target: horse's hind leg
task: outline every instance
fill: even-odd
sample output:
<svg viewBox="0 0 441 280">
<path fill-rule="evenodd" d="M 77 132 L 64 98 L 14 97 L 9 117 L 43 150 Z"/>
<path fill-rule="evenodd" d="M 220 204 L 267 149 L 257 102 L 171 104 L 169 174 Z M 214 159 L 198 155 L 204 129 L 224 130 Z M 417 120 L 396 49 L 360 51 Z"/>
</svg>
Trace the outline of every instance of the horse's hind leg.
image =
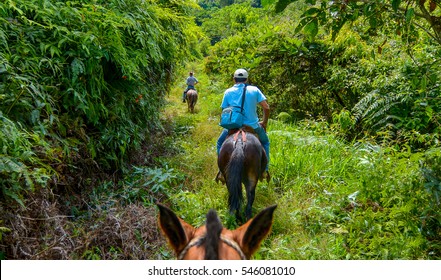
<svg viewBox="0 0 441 280">
<path fill-rule="evenodd" d="M 247 200 L 246 211 L 245 209 L 246 220 L 247 220 L 251 219 L 252 215 L 252 207 L 255 197 L 255 191 L 257 183 L 257 180 L 253 180 L 248 182 L 247 182 L 246 186 Z"/>
<path fill-rule="evenodd" d="M 241 214 L 241 210 L 239 209 L 238 208 L 235 212 L 235 216 L 237 223 L 242 224 L 244 223 L 243 218 L 243 216 Z"/>
</svg>

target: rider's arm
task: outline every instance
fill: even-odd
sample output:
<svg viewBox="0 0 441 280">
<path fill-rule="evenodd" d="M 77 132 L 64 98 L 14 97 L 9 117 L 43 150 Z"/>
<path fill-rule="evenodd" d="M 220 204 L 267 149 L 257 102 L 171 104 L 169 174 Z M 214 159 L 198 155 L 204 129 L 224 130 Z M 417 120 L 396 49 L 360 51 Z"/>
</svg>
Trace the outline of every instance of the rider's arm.
<svg viewBox="0 0 441 280">
<path fill-rule="evenodd" d="M 261 122 L 260 123 L 262 127 L 266 130 L 267 125 L 269 117 L 270 112 L 270 108 L 269 105 L 266 100 L 263 101 L 258 104 L 263 108 L 263 118 Z"/>
</svg>

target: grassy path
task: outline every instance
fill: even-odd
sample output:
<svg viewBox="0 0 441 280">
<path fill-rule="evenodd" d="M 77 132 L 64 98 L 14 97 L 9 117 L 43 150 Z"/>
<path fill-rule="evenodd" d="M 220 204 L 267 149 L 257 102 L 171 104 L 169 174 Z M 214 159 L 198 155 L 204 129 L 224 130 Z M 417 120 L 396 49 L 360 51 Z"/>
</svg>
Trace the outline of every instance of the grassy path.
<svg viewBox="0 0 441 280">
<path fill-rule="evenodd" d="M 253 214 L 270 205 L 277 204 L 272 233 L 263 243 L 260 250 L 253 258 L 258 259 L 427 259 L 438 251 L 433 251 L 420 229 L 421 214 L 430 202 L 423 185 L 418 161 L 421 155 L 409 155 L 391 152 L 366 142 L 348 143 L 339 140 L 332 127 L 322 123 L 304 121 L 292 126 L 277 121 L 271 115 L 268 130 L 271 146 L 271 162 L 270 169 L 272 180 L 269 185 L 264 182 L 259 182 L 253 207 Z M 227 191 L 225 186 L 214 182 L 217 171 L 216 158 L 216 141 L 221 129 L 218 124 L 222 94 L 226 86 L 217 84 L 200 71 L 195 71 L 195 75 L 201 82 L 197 86 L 199 98 L 195 114 L 190 114 L 181 99 L 186 73 L 182 75 L 182 81 L 170 93 L 164 116 L 179 137 L 173 139 L 174 148 L 179 151 L 175 157 L 166 159 L 167 165 L 185 175 L 184 184 L 171 195 L 170 201 L 174 210 L 188 222 L 196 226 L 203 225 L 208 210 L 212 208 L 217 211 L 225 227 L 232 228 L 237 226 L 233 218 L 229 216 L 227 209 Z"/>
<path fill-rule="evenodd" d="M 217 172 L 216 155 L 216 140 L 221 130 L 218 125 L 219 105 L 221 101 L 223 91 L 211 85 L 208 77 L 202 74 L 198 75 L 198 71 L 194 74 L 200 82 L 197 86 L 199 97 L 194 114 L 187 112 L 187 103 L 182 103 L 181 98 L 185 85 L 184 81 L 187 76 L 182 75 L 182 82 L 174 88 L 168 97 L 168 104 L 165 110 L 165 116 L 173 125 L 179 137 L 174 140 L 175 147 L 181 151 L 180 153 L 169 161 L 170 165 L 181 172 L 186 175 L 185 189 L 173 198 L 180 215 L 191 223 L 198 225 L 204 222 L 205 213 L 211 208 L 213 208 L 220 212 L 225 207 L 223 199 L 227 194 L 224 186 L 217 184 L 213 180 Z"/>
<path fill-rule="evenodd" d="M 171 198 L 175 209 L 179 215 L 190 223 L 197 226 L 203 224 L 206 212 L 211 208 L 216 209 L 224 225 L 229 228 L 233 228 L 237 226 L 233 217 L 228 214 L 227 207 L 227 191 L 225 186 L 214 182 L 214 178 L 217 172 L 216 157 L 216 141 L 221 129 L 218 125 L 218 120 L 220 111 L 219 107 L 225 87 L 211 84 L 207 76 L 199 75 L 196 71 L 195 76 L 201 81 L 197 88 L 200 95 L 195 114 L 188 113 L 186 104 L 181 102 L 181 96 L 184 84 L 176 86 L 167 98 L 168 102 L 164 113 L 169 122 L 173 122 L 173 126 L 181 136 L 174 141 L 175 148 L 180 149 L 181 153 L 169 160 L 170 166 L 186 175 L 186 180 L 184 189 Z M 286 178 L 278 178 L 277 172 L 272 173 L 276 175 L 272 183 L 259 182 L 256 192 L 256 199 L 252 209 L 254 214 L 266 207 L 275 204 L 279 205 L 276 214 L 277 218 L 272 229 L 276 234 L 271 235 L 262 245 L 260 252 L 254 258 L 276 259 L 277 255 L 272 247 L 285 248 L 279 243 L 292 242 L 291 237 L 300 235 L 293 233 L 298 227 L 290 216 L 302 207 L 297 199 L 292 200 L 293 192 L 284 193 L 282 185 Z M 270 129 L 286 130 L 270 119 Z M 284 163 L 276 161 L 272 166 L 276 168 Z M 290 235 L 289 239 L 283 238 L 283 233 Z M 282 213 L 285 209 L 290 209 L 291 213 Z M 283 254 L 278 258 L 292 258 Z M 277 155 L 277 147 L 271 148 Z M 282 153 L 287 152 L 282 147 Z"/>
</svg>

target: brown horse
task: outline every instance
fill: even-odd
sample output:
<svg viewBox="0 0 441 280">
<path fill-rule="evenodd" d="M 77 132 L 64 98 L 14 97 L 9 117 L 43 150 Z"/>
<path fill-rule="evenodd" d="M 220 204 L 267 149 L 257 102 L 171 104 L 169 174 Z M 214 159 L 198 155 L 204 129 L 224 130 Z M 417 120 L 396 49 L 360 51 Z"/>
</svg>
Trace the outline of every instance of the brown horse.
<svg viewBox="0 0 441 280">
<path fill-rule="evenodd" d="M 225 182 L 228 189 L 229 195 L 228 199 L 229 209 L 231 214 L 235 213 L 236 217 L 239 221 L 242 219 L 240 212 L 241 205 L 243 200 L 242 189 L 242 183 L 244 184 L 247 197 L 247 203 L 245 211 L 246 219 L 250 219 L 252 215 L 252 207 L 255 197 L 255 190 L 259 179 L 263 179 L 265 175 L 269 183 L 269 175 L 265 170 L 268 160 L 264 149 L 256 135 L 250 132 L 251 128 L 244 128 L 231 132 L 224 142 L 220 150 L 218 158 L 218 166 L 221 174 L 221 178 L 217 177 L 216 179 Z"/>
<path fill-rule="evenodd" d="M 189 89 L 186 94 L 186 98 L 188 106 L 188 111 L 192 113 L 194 113 L 194 109 L 198 99 L 198 94 L 196 90 L 192 89 Z"/>
<path fill-rule="evenodd" d="M 266 208 L 245 224 L 234 230 L 229 230 L 223 227 L 215 211 L 210 209 L 206 217 L 206 224 L 200 228 L 195 228 L 176 216 L 174 212 L 165 206 L 157 204 L 160 211 L 159 218 L 159 225 L 168 242 L 180 260 L 198 260 L 202 259 L 209 260 L 220 260 L 249 259 L 257 250 L 260 246 L 261 241 L 267 236 L 271 229 L 273 218 L 273 212 L 277 206 L 275 205 Z"/>
</svg>

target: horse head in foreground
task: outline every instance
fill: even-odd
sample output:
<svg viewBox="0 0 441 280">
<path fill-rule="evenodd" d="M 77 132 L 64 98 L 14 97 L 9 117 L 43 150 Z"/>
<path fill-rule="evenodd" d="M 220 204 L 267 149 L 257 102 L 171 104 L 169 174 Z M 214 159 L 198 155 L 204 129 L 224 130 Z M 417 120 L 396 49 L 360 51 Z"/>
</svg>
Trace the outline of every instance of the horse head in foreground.
<svg viewBox="0 0 441 280">
<path fill-rule="evenodd" d="M 247 197 L 247 203 L 245 211 L 246 219 L 250 219 L 252 214 L 252 207 L 255 197 L 255 191 L 258 181 L 266 177 L 268 184 L 270 179 L 268 172 L 265 171 L 268 161 L 265 151 L 258 138 L 253 132 L 251 128 L 244 127 L 240 129 L 231 131 L 229 135 L 224 142 L 220 150 L 218 158 L 218 165 L 221 175 L 216 178 L 216 181 L 220 181 L 225 182 L 229 193 L 228 201 L 230 213 L 235 213 L 238 220 L 243 219 L 240 210 L 243 199 L 242 190 L 242 184 L 244 184 Z"/>
<path fill-rule="evenodd" d="M 194 109 L 198 99 L 198 94 L 196 90 L 192 89 L 189 89 L 186 94 L 186 98 L 188 106 L 188 111 L 192 113 L 194 113 Z"/>
<path fill-rule="evenodd" d="M 244 260 L 249 259 L 258 249 L 262 241 L 270 232 L 273 220 L 273 215 L 276 205 L 271 206 L 263 210 L 245 224 L 234 230 L 229 230 L 223 227 L 215 210 L 210 210 L 206 217 L 206 224 L 198 228 L 195 228 L 176 216 L 174 212 L 165 206 L 157 204 L 160 211 L 159 218 L 159 225 L 168 242 L 176 254 L 179 260 L 229 260 L 240 259 Z"/>
</svg>

